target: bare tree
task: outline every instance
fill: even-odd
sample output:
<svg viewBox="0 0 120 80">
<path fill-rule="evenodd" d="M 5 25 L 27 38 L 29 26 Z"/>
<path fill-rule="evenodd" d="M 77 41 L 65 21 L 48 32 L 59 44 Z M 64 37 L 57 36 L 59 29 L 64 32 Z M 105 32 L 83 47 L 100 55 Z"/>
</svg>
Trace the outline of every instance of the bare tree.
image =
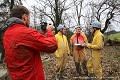
<svg viewBox="0 0 120 80">
<path fill-rule="evenodd" d="M 92 7 L 95 9 L 95 13 L 94 11 L 95 17 L 96 19 L 101 22 L 104 22 L 105 25 L 103 29 L 102 28 L 102 33 L 104 33 L 107 29 L 109 26 L 110 23 L 111 25 L 112 20 L 115 19 L 116 16 L 120 15 L 120 1 L 118 0 L 101 0 L 101 1 L 97 3 L 91 2 L 90 5 Z"/>
<path fill-rule="evenodd" d="M 80 21 L 82 8 L 83 4 L 82 6 L 84 0 L 73 0 L 74 6 L 75 6 L 75 10 L 77 17 L 77 22 L 78 20 L 77 24 L 80 25 Z"/>
<path fill-rule="evenodd" d="M 40 8 L 36 7 L 36 9 L 40 11 L 40 13 L 44 15 L 45 16 L 46 16 L 54 23 L 55 29 L 55 33 L 57 33 L 57 27 L 60 23 L 64 22 L 64 19 L 62 17 L 64 12 L 70 8 L 71 8 L 72 4 L 72 3 L 67 4 L 67 1 L 69 0 L 35 0 L 38 4 L 39 2 Z"/>
<path fill-rule="evenodd" d="M 3 2 L 1 2 L 0 7 L 0 14 L 1 18 L 0 16 L 1 20 L 1 23 L 5 23 L 4 22 L 9 16 L 10 12 L 14 5 L 19 4 L 21 4 L 22 6 L 22 4 L 21 0 L 3 0 Z"/>
</svg>

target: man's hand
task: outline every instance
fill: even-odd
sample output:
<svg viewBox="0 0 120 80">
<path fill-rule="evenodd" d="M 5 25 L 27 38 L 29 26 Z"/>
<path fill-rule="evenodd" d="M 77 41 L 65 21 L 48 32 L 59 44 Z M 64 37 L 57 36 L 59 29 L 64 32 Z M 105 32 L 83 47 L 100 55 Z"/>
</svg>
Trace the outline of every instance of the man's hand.
<svg viewBox="0 0 120 80">
<path fill-rule="evenodd" d="M 53 25 L 51 24 L 47 24 L 47 29 L 53 29 Z"/>
<path fill-rule="evenodd" d="M 70 52 L 70 56 L 73 56 L 72 52 L 71 54 Z"/>
<path fill-rule="evenodd" d="M 69 56 L 73 56 L 73 54 L 71 53 L 69 54 L 67 55 Z"/>
<path fill-rule="evenodd" d="M 88 42 L 86 42 L 82 44 L 82 46 L 87 47 Z"/>
</svg>

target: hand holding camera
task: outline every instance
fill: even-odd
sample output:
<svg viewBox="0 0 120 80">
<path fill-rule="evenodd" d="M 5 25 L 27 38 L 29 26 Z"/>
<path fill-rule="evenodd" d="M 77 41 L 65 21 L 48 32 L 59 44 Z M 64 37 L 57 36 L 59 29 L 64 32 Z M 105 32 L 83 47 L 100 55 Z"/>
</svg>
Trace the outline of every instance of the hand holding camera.
<svg viewBox="0 0 120 80">
<path fill-rule="evenodd" d="M 41 25 L 41 29 L 42 31 L 46 31 L 48 29 L 53 29 L 53 26 L 50 22 L 49 24 L 46 22 L 42 22 Z"/>
<path fill-rule="evenodd" d="M 53 25 L 50 23 L 47 25 L 47 29 L 53 29 Z"/>
</svg>

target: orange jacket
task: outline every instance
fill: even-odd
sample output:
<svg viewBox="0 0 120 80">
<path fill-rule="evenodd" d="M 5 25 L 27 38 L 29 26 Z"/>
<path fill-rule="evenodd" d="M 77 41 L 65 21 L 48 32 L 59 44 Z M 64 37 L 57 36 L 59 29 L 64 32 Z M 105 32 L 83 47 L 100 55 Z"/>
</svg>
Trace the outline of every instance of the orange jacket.
<svg viewBox="0 0 120 80">
<path fill-rule="evenodd" d="M 87 42 L 87 36 L 86 38 L 85 34 L 73 34 L 71 38 L 70 39 L 70 45 L 71 43 L 74 47 L 74 49 L 82 49 L 79 47 L 75 46 L 75 44 L 85 44 L 83 43 Z"/>
</svg>

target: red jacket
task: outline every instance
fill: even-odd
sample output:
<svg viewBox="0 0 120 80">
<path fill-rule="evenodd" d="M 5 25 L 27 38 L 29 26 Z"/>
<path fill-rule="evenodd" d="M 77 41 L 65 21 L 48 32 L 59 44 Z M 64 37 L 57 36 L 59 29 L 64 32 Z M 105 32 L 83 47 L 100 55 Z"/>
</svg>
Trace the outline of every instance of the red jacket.
<svg viewBox="0 0 120 80">
<path fill-rule="evenodd" d="M 51 30 L 48 30 L 47 33 L 47 37 L 43 35 L 37 31 L 33 29 L 27 27 L 21 24 L 14 24 L 14 25 L 8 28 L 4 34 L 3 40 L 5 51 L 5 57 L 7 65 L 9 72 L 9 74 L 12 79 L 13 80 L 44 80 L 44 74 L 43 70 L 42 65 L 40 54 L 39 52 L 41 51 L 44 52 L 52 53 L 57 49 L 57 45 L 56 40 Z"/>
</svg>

